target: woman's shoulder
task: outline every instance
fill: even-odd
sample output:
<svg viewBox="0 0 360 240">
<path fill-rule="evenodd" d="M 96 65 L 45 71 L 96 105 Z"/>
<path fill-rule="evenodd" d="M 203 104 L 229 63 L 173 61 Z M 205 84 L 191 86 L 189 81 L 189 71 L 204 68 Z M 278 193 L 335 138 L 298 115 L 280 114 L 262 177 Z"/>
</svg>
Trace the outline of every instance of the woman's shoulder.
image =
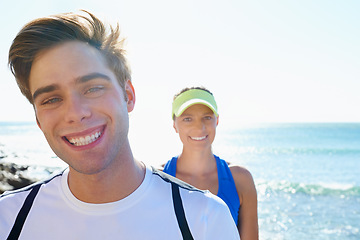
<svg viewBox="0 0 360 240">
<path fill-rule="evenodd" d="M 254 181 L 252 175 L 249 170 L 244 167 L 237 165 L 230 165 L 229 167 L 231 172 L 237 189 L 241 191 L 239 192 L 244 192 L 253 191 L 255 190 L 255 186 Z"/>
<path fill-rule="evenodd" d="M 158 171 L 163 171 L 166 163 L 162 163 L 164 164 L 158 165 L 157 164 L 156 169 L 160 170 Z"/>
<path fill-rule="evenodd" d="M 252 180 L 252 176 L 249 170 L 242 166 L 233 164 L 232 163 L 222 159 L 219 157 L 215 155 L 214 154 L 215 158 L 216 158 L 220 160 L 223 164 L 227 164 L 230 170 L 235 182 L 239 182 L 240 180 Z M 240 181 L 242 182 L 244 181 Z"/>
<path fill-rule="evenodd" d="M 232 174 L 233 175 L 245 177 L 251 177 L 251 175 L 250 171 L 246 168 L 242 166 L 230 164 L 228 164 L 231 172 Z"/>
</svg>

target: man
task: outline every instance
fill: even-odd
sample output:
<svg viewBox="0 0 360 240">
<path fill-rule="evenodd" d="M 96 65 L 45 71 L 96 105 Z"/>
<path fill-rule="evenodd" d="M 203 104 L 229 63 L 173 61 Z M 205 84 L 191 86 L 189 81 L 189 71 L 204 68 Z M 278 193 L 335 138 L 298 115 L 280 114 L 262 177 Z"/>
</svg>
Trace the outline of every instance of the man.
<svg viewBox="0 0 360 240">
<path fill-rule="evenodd" d="M 70 167 L 62 173 L 48 180 L 14 192 L 6 193 L 0 197 L 0 239 L 172 239 L 239 239 L 236 227 L 226 206 L 220 199 L 207 192 L 200 191 L 150 167 L 134 159 L 128 139 L 129 119 L 127 114 L 133 110 L 135 102 L 135 93 L 132 85 L 130 70 L 127 64 L 119 35 L 118 26 L 107 31 L 104 24 L 92 14 L 88 13 L 90 17 L 74 14 L 65 14 L 37 19 L 27 24 L 15 38 L 9 52 L 9 64 L 21 91 L 33 105 L 38 125 L 43 132 L 51 148 Z"/>
</svg>

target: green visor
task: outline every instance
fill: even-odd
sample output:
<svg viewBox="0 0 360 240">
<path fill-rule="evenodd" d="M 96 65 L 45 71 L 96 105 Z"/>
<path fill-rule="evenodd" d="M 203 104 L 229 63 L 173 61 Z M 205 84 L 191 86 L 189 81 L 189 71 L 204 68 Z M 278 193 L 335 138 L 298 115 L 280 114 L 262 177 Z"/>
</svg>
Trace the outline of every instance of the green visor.
<svg viewBox="0 0 360 240">
<path fill-rule="evenodd" d="M 217 118 L 218 117 L 217 106 L 217 105 L 213 96 L 213 95 L 208 92 L 204 90 L 198 89 L 192 89 L 182 93 L 178 96 L 177 96 L 173 102 L 172 107 L 172 117 L 176 116 L 177 117 L 178 117 L 188 108 L 193 105 L 198 104 L 202 104 L 208 107 L 213 111 Z"/>
</svg>

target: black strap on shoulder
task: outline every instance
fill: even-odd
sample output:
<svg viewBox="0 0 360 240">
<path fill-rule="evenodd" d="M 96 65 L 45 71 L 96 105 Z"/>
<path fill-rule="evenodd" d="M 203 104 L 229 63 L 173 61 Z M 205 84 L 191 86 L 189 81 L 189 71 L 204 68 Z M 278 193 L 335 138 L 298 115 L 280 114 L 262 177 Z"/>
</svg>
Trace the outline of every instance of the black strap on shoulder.
<svg viewBox="0 0 360 240">
<path fill-rule="evenodd" d="M 171 184 L 172 188 L 172 195 L 174 207 L 175 212 L 177 219 L 183 238 L 183 240 L 193 240 L 193 237 L 190 231 L 188 224 L 186 220 L 182 202 L 181 197 L 179 191 L 179 186 L 176 184 L 172 182 Z"/>
<path fill-rule="evenodd" d="M 42 184 L 38 184 L 33 187 L 29 194 L 26 198 L 23 205 L 18 214 L 16 218 L 15 222 L 9 235 L 7 239 L 8 240 L 17 240 L 19 237 L 26 219 L 31 208 L 35 198 Z"/>
</svg>

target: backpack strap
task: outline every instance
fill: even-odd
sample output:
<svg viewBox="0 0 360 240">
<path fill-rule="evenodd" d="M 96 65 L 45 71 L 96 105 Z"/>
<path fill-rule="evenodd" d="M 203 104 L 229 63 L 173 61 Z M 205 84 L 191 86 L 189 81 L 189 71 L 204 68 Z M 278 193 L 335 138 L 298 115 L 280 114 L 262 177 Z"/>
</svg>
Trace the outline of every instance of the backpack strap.
<svg viewBox="0 0 360 240">
<path fill-rule="evenodd" d="M 23 205 L 20 210 L 16 218 L 15 222 L 7 239 L 8 240 L 16 240 L 18 239 L 21 232 L 26 219 L 31 208 L 35 198 L 41 186 L 41 184 L 39 184 L 34 186 L 26 198 Z"/>
<path fill-rule="evenodd" d="M 176 184 L 172 182 L 171 181 L 172 191 L 172 195 L 174 208 L 176 216 L 183 238 L 183 240 L 193 240 L 193 237 L 190 230 L 187 222 L 186 219 L 183 206 L 181 197 L 179 191 L 179 186 Z"/>
</svg>

